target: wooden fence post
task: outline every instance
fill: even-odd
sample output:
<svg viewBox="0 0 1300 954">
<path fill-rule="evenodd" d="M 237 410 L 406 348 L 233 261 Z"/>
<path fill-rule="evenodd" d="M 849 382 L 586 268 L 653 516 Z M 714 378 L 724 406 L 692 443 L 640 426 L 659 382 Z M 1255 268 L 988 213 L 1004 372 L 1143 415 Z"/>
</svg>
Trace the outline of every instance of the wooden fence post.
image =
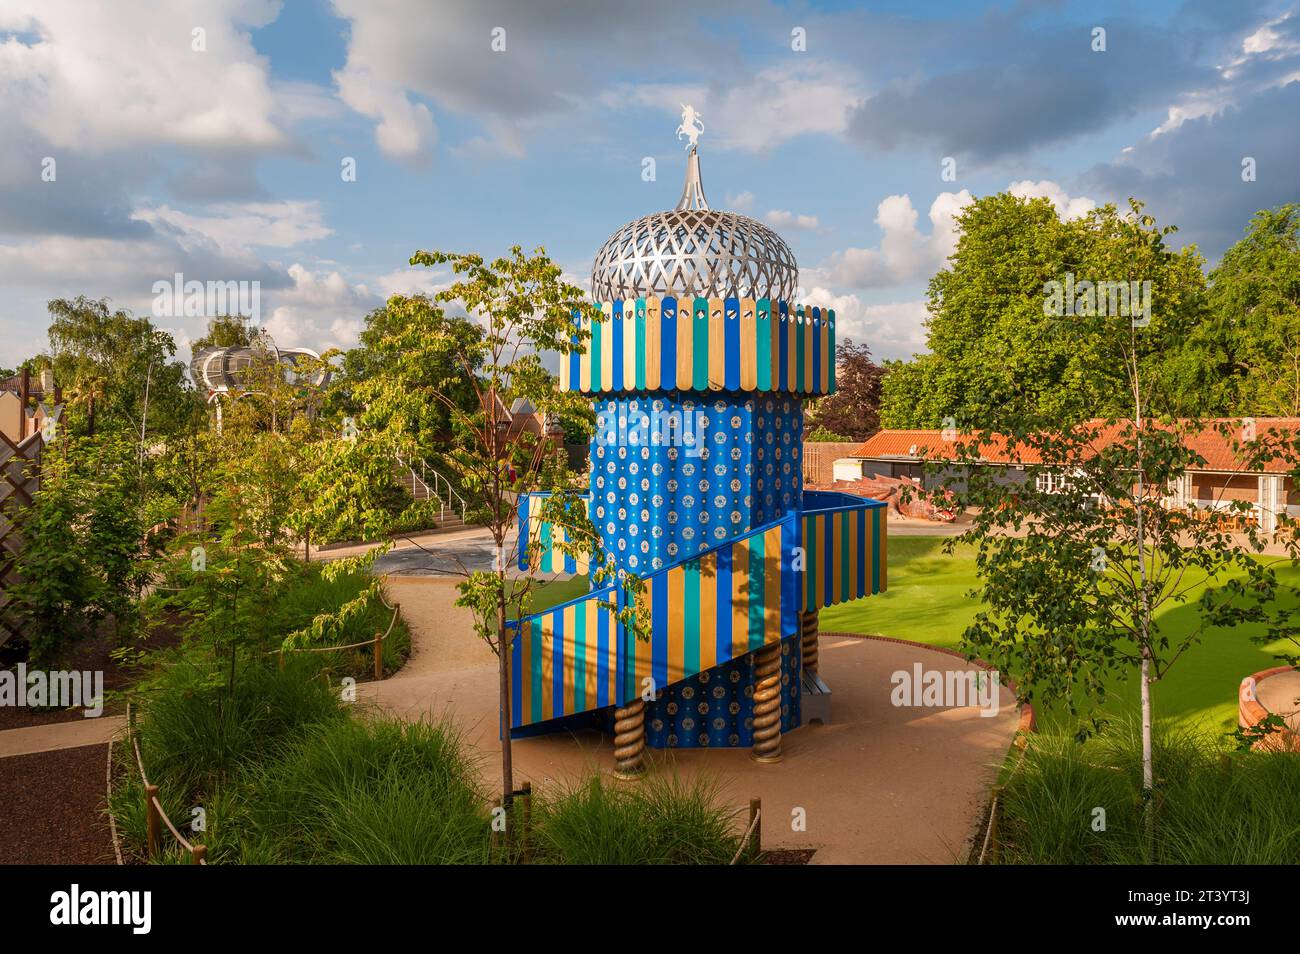
<svg viewBox="0 0 1300 954">
<path fill-rule="evenodd" d="M 382 680 L 383 676 L 383 653 L 384 635 L 381 633 L 377 634 L 374 648 L 374 676 L 376 680 Z"/>
<path fill-rule="evenodd" d="M 989 843 L 989 857 L 992 864 L 1000 863 L 1001 848 L 1000 839 L 1003 786 L 995 784 L 992 788 L 992 795 L 989 824 L 990 828 Z"/>
<path fill-rule="evenodd" d="M 527 864 L 531 862 L 531 841 L 532 785 L 530 781 L 526 781 L 522 783 L 521 794 L 522 813 L 521 838 L 521 855 L 523 863 Z"/>
<path fill-rule="evenodd" d="M 147 851 L 150 859 L 156 858 L 160 847 L 160 819 L 156 802 L 159 791 L 158 785 L 146 785 L 147 835 Z"/>
<path fill-rule="evenodd" d="M 762 841 L 761 798 L 751 798 L 749 812 L 749 824 L 754 827 L 751 842 L 755 857 L 761 857 L 762 849 L 761 845 Z"/>
<path fill-rule="evenodd" d="M 206 845 L 193 845 L 191 856 L 191 864 L 196 865 L 202 864 L 206 858 Z"/>
</svg>

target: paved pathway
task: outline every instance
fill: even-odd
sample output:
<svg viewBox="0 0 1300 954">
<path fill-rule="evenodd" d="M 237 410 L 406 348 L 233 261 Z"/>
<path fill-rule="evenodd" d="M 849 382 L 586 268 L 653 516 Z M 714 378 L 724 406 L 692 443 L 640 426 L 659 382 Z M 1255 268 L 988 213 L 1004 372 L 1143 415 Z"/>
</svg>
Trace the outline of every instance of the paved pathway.
<svg viewBox="0 0 1300 954">
<path fill-rule="evenodd" d="M 0 758 L 29 754 L 108 742 L 125 723 L 124 716 L 103 716 L 96 718 L 80 718 L 64 722 L 11 729 L 0 731 Z"/>
<path fill-rule="evenodd" d="M 765 845 L 818 848 L 814 863 L 944 863 L 963 858 L 993 778 L 1014 736 L 1018 718 L 1010 693 L 1003 690 L 999 714 L 984 718 L 973 708 L 926 709 L 891 706 L 891 675 L 921 662 L 928 669 L 967 669 L 962 660 L 934 650 L 879 640 L 830 637 L 823 639 L 821 673 L 834 692 L 834 724 L 804 726 L 783 740 L 784 762 L 758 766 L 744 750 L 650 750 L 656 770 L 715 779 L 726 802 L 743 807 L 753 795 L 763 798 Z M 454 606 L 455 589 L 448 581 L 417 577 L 389 577 L 393 598 L 399 600 L 412 633 L 413 653 L 403 670 L 383 682 L 361 685 L 362 698 L 397 716 L 413 720 L 427 714 L 452 716 L 481 758 L 485 785 L 499 789 L 499 742 L 497 730 L 497 679 L 495 657 L 473 633 L 468 613 Z M 515 742 L 516 783 L 527 778 L 549 790 L 591 770 L 613 769 L 611 739 L 597 732 L 536 737 Z M 790 819 L 796 807 L 805 810 L 807 831 L 792 831 Z"/>
</svg>

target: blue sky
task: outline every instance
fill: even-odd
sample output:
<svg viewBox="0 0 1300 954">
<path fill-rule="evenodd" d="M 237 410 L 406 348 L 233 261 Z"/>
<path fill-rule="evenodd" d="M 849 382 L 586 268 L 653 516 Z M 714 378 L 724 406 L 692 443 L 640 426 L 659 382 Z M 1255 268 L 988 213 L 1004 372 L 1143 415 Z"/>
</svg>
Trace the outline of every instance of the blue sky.
<svg viewBox="0 0 1300 954">
<path fill-rule="evenodd" d="M 10 134 L 0 157 L 0 366 L 45 349 L 46 300 L 85 293 L 151 315 L 154 283 L 181 272 L 187 280 L 261 282 L 261 321 L 282 346 L 351 345 L 367 312 L 393 293 L 436 289 L 446 276 L 405 265 L 418 247 L 501 253 L 511 245 L 542 246 L 581 284 L 597 249 L 624 221 L 677 202 L 685 155 L 674 134 L 682 102 L 702 113 L 701 162 L 709 203 L 766 220 L 786 238 L 800 261 L 802 300 L 836 307 L 846 330 L 884 357 L 903 357 L 924 347 L 925 284 L 953 246 L 952 217 L 970 197 L 1006 190 L 1050 196 L 1064 216 L 1134 195 L 1214 262 L 1256 209 L 1300 198 L 1300 18 L 1293 3 L 797 3 L 663 0 L 655 4 L 465 0 L 182 0 L 167 4 L 0 0 L 0 126 Z M 187 351 L 205 319 L 153 313 Z M 1258 178 L 1243 183 L 1239 163 L 1254 157 Z M 339 175 L 345 156 L 356 160 L 356 182 Z M 656 160 L 656 180 L 641 180 L 645 156 Z M 940 177 L 945 156 L 956 160 L 955 181 Z M 504 29 L 505 50 L 490 48 L 497 27 Z M 1105 51 L 1093 50 L 1097 27 L 1105 29 Z M 41 179 L 46 159 L 54 159 L 54 181 Z M 807 38 L 804 51 L 791 48 L 797 29 Z"/>
</svg>

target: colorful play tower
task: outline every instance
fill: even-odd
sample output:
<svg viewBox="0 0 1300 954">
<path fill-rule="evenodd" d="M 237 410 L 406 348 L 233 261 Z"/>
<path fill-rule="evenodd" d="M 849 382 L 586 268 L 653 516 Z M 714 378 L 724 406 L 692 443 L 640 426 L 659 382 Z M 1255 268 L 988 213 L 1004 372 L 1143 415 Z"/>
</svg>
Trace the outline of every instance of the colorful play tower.
<svg viewBox="0 0 1300 954">
<path fill-rule="evenodd" d="M 511 726 L 513 736 L 593 724 L 614 732 L 619 773 L 640 772 L 644 747 L 751 747 L 758 761 L 779 761 L 782 735 L 813 719 L 829 721 L 829 689 L 818 675 L 818 608 L 880 592 L 886 585 L 886 506 L 844 493 L 803 491 L 802 458 L 805 401 L 835 390 L 835 317 L 833 311 L 793 304 L 799 278 L 794 255 L 779 235 L 751 217 L 710 209 L 703 192 L 693 111 L 680 129 L 691 138 L 684 191 L 675 209 L 646 216 L 619 228 L 595 257 L 591 288 L 604 320 L 588 322 L 584 348 L 561 361 L 560 387 L 592 396 L 598 422 L 590 447 L 590 513 L 608 555 L 645 583 L 639 595 L 624 586 L 607 587 L 520 621 L 513 645 Z M 586 565 L 553 549 L 550 526 L 536 520 L 537 501 L 523 500 L 520 512 L 521 535 L 540 544 L 542 571 L 584 572 Z M 623 629 L 613 608 L 632 604 L 649 625 L 648 641 Z"/>
</svg>

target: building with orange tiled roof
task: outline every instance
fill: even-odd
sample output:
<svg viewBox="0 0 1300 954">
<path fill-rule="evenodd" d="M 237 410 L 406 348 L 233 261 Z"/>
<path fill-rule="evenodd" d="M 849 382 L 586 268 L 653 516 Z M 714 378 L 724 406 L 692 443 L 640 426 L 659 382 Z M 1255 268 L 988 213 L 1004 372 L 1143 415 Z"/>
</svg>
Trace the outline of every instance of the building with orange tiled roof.
<svg viewBox="0 0 1300 954">
<path fill-rule="evenodd" d="M 1171 506 L 1226 507 L 1236 500 L 1253 504 L 1260 529 L 1274 530 L 1278 512 L 1300 517 L 1300 497 L 1286 461 L 1272 460 L 1248 469 L 1226 436 L 1216 427 L 1226 419 L 1212 419 L 1201 422 L 1201 429 L 1188 437 L 1184 443 L 1204 460 L 1199 466 L 1190 468 L 1168 498 Z M 876 477 L 909 478 L 932 490 L 962 482 L 958 467 L 938 474 L 924 472 L 924 464 L 957 459 L 957 445 L 974 439 L 965 435 L 945 441 L 943 432 L 936 429 L 882 430 L 856 448 L 848 458 L 835 461 L 834 477 L 837 484 Z M 1006 438 L 995 435 L 981 447 L 981 464 L 1003 469 L 999 479 L 1010 485 L 1023 484 L 1028 478 L 1026 467 L 1044 464 L 1036 449 L 1027 447 L 1011 448 Z M 1257 435 L 1278 434 L 1287 437 L 1300 436 L 1300 418 L 1252 418 Z M 1101 429 L 1096 442 L 1099 448 L 1112 441 L 1121 424 L 1105 425 L 1098 419 L 1086 423 Z M 1037 473 L 1040 488 L 1050 490 L 1051 474 Z M 1227 419 L 1230 424 L 1242 425 L 1241 419 Z"/>
</svg>

